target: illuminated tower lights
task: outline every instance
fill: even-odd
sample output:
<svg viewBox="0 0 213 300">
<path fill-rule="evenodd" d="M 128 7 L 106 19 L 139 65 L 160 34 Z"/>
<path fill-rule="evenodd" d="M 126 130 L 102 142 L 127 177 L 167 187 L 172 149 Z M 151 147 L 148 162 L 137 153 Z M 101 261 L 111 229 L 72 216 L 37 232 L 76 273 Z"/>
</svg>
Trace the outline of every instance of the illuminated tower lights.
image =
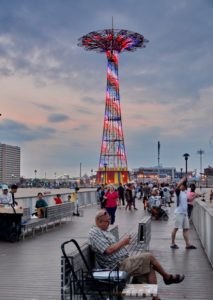
<svg viewBox="0 0 213 300">
<path fill-rule="evenodd" d="M 107 83 L 105 105 L 105 110 L 102 140 L 97 178 L 97 183 L 113 183 L 117 184 L 120 182 L 125 183 L 129 181 L 129 175 L 127 163 L 127 158 L 125 148 L 121 114 L 120 99 L 119 88 L 118 65 L 118 54 L 124 51 L 132 52 L 139 48 L 145 48 L 145 43 L 149 42 L 141 34 L 126 30 L 113 29 L 112 25 L 112 29 L 108 29 L 91 32 L 79 39 L 78 46 L 84 47 L 87 50 L 93 50 L 99 53 L 106 53 L 107 61 Z"/>
</svg>

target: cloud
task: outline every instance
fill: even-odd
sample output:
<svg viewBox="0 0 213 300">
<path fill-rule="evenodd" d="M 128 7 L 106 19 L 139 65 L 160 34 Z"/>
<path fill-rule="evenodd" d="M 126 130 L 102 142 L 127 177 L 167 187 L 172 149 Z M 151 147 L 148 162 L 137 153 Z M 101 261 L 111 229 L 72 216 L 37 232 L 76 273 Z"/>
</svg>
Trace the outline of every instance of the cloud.
<svg viewBox="0 0 213 300">
<path fill-rule="evenodd" d="M 52 114 L 48 116 L 48 121 L 54 123 L 62 122 L 67 121 L 71 118 L 70 117 L 64 114 Z"/>
<path fill-rule="evenodd" d="M 31 128 L 20 122 L 13 121 L 13 120 L 8 119 L 2 121 L 0 126 L 0 130 L 1 140 L 4 142 L 10 142 L 12 141 L 18 143 L 24 142 L 28 142 L 45 139 L 50 139 L 54 136 L 55 130 L 52 128 L 40 126 L 33 128 Z"/>
<path fill-rule="evenodd" d="M 83 131 L 83 132 L 88 130 L 89 128 L 89 126 L 85 124 L 80 124 L 82 125 L 77 126 L 79 127 L 75 127 L 71 130 L 76 131 Z M 77 146 L 77 143 L 76 144 Z"/>
<path fill-rule="evenodd" d="M 92 111 L 90 111 L 92 110 L 86 107 L 76 107 L 76 111 L 79 113 L 89 115 L 91 115 L 95 112 Z"/>
<path fill-rule="evenodd" d="M 34 104 L 35 106 L 40 108 L 46 111 L 53 111 L 59 108 L 56 106 L 45 104 L 40 103 L 32 102 L 33 106 Z"/>
<path fill-rule="evenodd" d="M 101 104 L 102 105 L 103 104 L 101 100 L 100 102 L 100 99 L 96 99 L 92 97 L 84 96 L 86 97 L 83 97 L 80 99 L 88 105 L 91 105 L 89 104 L 94 105 Z"/>
</svg>

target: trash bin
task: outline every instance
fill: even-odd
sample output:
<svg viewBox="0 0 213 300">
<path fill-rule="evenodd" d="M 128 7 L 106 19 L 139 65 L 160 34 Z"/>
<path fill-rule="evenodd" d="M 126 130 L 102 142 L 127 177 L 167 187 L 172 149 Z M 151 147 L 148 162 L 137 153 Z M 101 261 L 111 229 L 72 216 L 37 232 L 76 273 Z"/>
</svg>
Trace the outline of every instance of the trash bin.
<svg viewBox="0 0 213 300">
<path fill-rule="evenodd" d="M 20 239 L 21 231 L 21 221 L 23 213 L 24 212 L 20 209 L 16 209 L 11 207 L 1 207 L 0 210 L 0 238 L 11 242 L 15 242 L 19 240 Z"/>
</svg>

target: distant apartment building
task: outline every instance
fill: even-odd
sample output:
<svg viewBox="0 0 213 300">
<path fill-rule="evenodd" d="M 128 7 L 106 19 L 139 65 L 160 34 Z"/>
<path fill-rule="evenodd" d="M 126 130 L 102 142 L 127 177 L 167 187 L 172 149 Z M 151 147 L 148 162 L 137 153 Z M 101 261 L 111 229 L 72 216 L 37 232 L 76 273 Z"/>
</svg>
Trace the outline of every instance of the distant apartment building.
<svg viewBox="0 0 213 300">
<path fill-rule="evenodd" d="M 20 158 L 21 152 L 20 147 L 16 146 L 13 146 L 5 144 L 0 143 L 0 183 L 12 184 L 13 183 L 19 182 L 20 178 Z"/>
</svg>

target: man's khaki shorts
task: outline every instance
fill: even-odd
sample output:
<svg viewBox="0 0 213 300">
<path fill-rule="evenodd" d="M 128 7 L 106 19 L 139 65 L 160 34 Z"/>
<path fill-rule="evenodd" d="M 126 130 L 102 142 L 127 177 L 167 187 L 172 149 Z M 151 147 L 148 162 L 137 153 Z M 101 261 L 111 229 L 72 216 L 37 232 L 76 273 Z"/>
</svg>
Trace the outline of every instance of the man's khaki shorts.
<svg viewBox="0 0 213 300">
<path fill-rule="evenodd" d="M 141 282 L 147 282 L 147 274 L 149 274 L 151 269 L 150 260 L 150 253 L 143 253 L 141 254 L 136 256 L 132 256 L 127 258 L 120 263 L 119 270 L 124 271 L 125 271 L 131 276 L 137 277 L 138 281 Z"/>
<path fill-rule="evenodd" d="M 176 213 L 175 216 L 175 221 L 174 228 L 183 229 L 189 229 L 189 223 L 188 216 L 184 214 Z"/>
</svg>

